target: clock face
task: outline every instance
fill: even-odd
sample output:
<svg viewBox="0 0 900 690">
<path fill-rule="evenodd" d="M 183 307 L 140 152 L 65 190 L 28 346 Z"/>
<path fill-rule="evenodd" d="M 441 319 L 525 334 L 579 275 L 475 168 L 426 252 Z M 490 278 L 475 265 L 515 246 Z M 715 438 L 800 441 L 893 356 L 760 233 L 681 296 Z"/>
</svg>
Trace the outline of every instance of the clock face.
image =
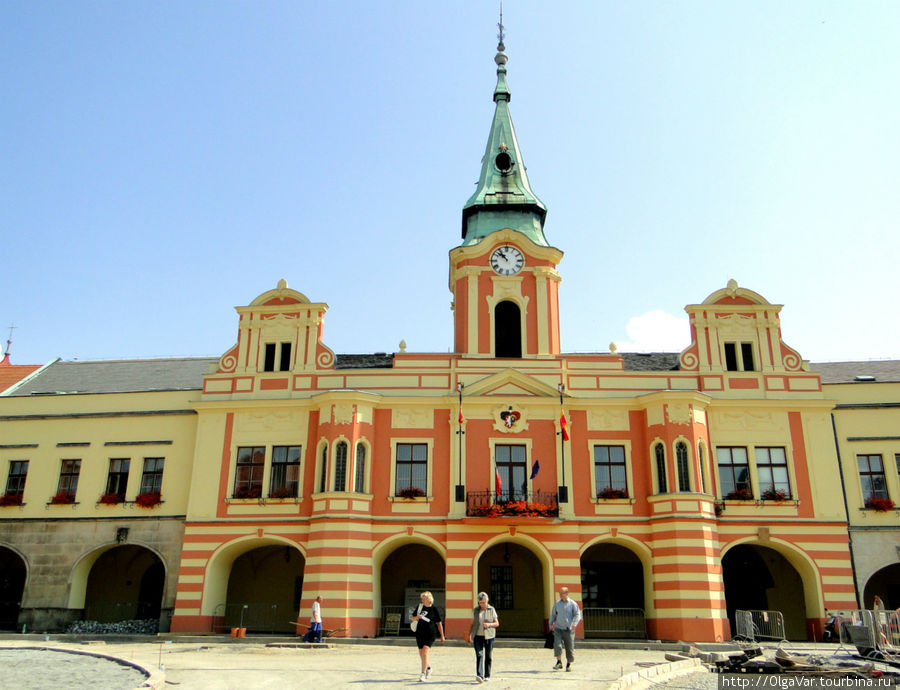
<svg viewBox="0 0 900 690">
<path fill-rule="evenodd" d="M 505 245 L 498 248 L 491 254 L 490 263 L 494 271 L 500 275 L 508 276 L 517 274 L 522 268 L 524 264 L 524 255 L 516 248 L 509 245 Z"/>
</svg>

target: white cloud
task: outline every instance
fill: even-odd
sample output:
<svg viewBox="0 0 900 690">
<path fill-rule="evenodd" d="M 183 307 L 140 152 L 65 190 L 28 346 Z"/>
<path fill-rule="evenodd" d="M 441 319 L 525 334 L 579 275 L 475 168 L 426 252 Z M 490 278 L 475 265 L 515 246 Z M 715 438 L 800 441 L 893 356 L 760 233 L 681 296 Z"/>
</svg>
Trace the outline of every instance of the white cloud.
<svg viewBox="0 0 900 690">
<path fill-rule="evenodd" d="M 660 310 L 654 310 L 638 316 L 632 317 L 625 326 L 628 336 L 628 341 L 615 341 L 618 350 L 624 352 L 679 352 L 690 344 L 690 331 L 689 322 L 686 317 L 677 317 Z"/>
</svg>

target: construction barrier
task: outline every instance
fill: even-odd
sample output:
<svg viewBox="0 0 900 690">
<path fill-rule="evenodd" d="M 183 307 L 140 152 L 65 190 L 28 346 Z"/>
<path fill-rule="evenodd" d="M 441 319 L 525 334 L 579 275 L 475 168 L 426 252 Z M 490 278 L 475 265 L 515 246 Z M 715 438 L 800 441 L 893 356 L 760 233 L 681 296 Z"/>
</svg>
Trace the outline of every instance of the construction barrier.
<svg viewBox="0 0 900 690">
<path fill-rule="evenodd" d="M 783 613 L 771 610 L 735 610 L 735 618 L 736 630 L 734 638 L 754 642 L 763 639 L 768 639 L 787 643 Z"/>
<path fill-rule="evenodd" d="M 644 610 L 639 608 L 585 608 L 582 613 L 585 637 L 592 637 L 629 638 L 646 639 L 646 626 Z"/>
</svg>

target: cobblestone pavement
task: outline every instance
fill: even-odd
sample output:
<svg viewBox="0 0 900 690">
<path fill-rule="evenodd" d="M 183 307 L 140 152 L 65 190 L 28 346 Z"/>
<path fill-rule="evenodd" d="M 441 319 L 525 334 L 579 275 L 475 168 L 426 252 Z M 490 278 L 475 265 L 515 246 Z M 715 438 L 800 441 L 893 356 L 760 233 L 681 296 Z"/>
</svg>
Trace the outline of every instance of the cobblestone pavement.
<svg viewBox="0 0 900 690">
<path fill-rule="evenodd" d="M 19 646 L 39 646 L 97 652 L 131 661 L 153 672 L 163 665 L 166 687 L 188 690 L 250 690 L 274 688 L 281 690 L 310 687 L 371 689 L 404 686 L 456 687 L 462 685 L 476 685 L 473 649 L 461 644 L 436 647 L 432 653 L 433 677 L 426 683 L 420 683 L 418 654 L 413 641 L 407 646 L 389 646 L 342 644 L 325 648 L 268 647 L 258 644 L 213 640 L 209 644 L 165 643 L 138 643 L 78 644 L 53 641 Z M 552 651 L 541 648 L 504 648 L 500 639 L 494 653 L 494 670 L 488 688 L 532 688 L 552 686 L 561 690 L 584 688 L 602 689 L 606 683 L 639 668 L 637 662 L 663 662 L 663 653 L 659 651 L 592 649 L 577 649 L 573 672 L 553 671 Z M 3 659 L 0 687 L 111 688 L 122 672 L 119 665 L 109 662 L 104 676 L 71 678 L 71 672 L 57 671 L 57 661 L 46 663 L 36 672 L 16 665 L 7 666 L 6 659 L 26 654 L 24 648 Z M 8 671 L 23 668 L 24 678 L 46 678 L 47 683 L 28 686 L 20 684 L 21 678 Z M 68 675 L 70 685 L 56 685 L 53 679 Z M 4 643 L 5 647 L 14 647 L 15 643 Z"/>
</svg>

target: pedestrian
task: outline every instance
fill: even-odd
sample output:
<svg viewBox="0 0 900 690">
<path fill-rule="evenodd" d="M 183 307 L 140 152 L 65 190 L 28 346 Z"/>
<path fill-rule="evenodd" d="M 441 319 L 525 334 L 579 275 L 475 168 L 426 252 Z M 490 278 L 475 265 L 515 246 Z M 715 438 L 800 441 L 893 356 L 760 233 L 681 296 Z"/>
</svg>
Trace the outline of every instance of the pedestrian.
<svg viewBox="0 0 900 690">
<path fill-rule="evenodd" d="M 319 594 L 315 599 L 312 606 L 310 621 L 310 628 L 308 632 L 308 641 L 313 642 L 321 643 L 322 639 L 322 625 L 321 608 L 322 598 Z"/>
<path fill-rule="evenodd" d="M 433 595 L 429 590 L 420 594 L 421 602 L 411 620 L 411 625 L 414 624 L 414 629 L 421 662 L 421 674 L 418 681 L 424 682 L 432 676 L 429 654 L 439 633 L 441 642 L 445 641 L 444 631 L 439 610 L 434 605 Z"/>
<path fill-rule="evenodd" d="M 471 641 L 474 647 L 476 656 L 476 682 L 482 683 L 490 679 L 491 674 L 493 645 L 496 634 L 496 630 L 499 626 L 499 620 L 495 608 L 489 604 L 489 598 L 486 592 L 480 592 L 477 596 L 477 604 L 473 611 L 473 619 L 466 637 L 467 641 Z"/>
<path fill-rule="evenodd" d="M 554 634 L 554 653 L 556 660 L 553 670 L 563 669 L 561 660 L 563 647 L 565 650 L 567 662 L 565 670 L 570 672 L 574 659 L 574 648 L 575 630 L 581 619 L 581 611 L 577 604 L 569 598 L 569 591 L 567 587 L 561 587 L 559 591 L 560 599 L 555 602 L 550 617 L 550 627 Z"/>
</svg>

